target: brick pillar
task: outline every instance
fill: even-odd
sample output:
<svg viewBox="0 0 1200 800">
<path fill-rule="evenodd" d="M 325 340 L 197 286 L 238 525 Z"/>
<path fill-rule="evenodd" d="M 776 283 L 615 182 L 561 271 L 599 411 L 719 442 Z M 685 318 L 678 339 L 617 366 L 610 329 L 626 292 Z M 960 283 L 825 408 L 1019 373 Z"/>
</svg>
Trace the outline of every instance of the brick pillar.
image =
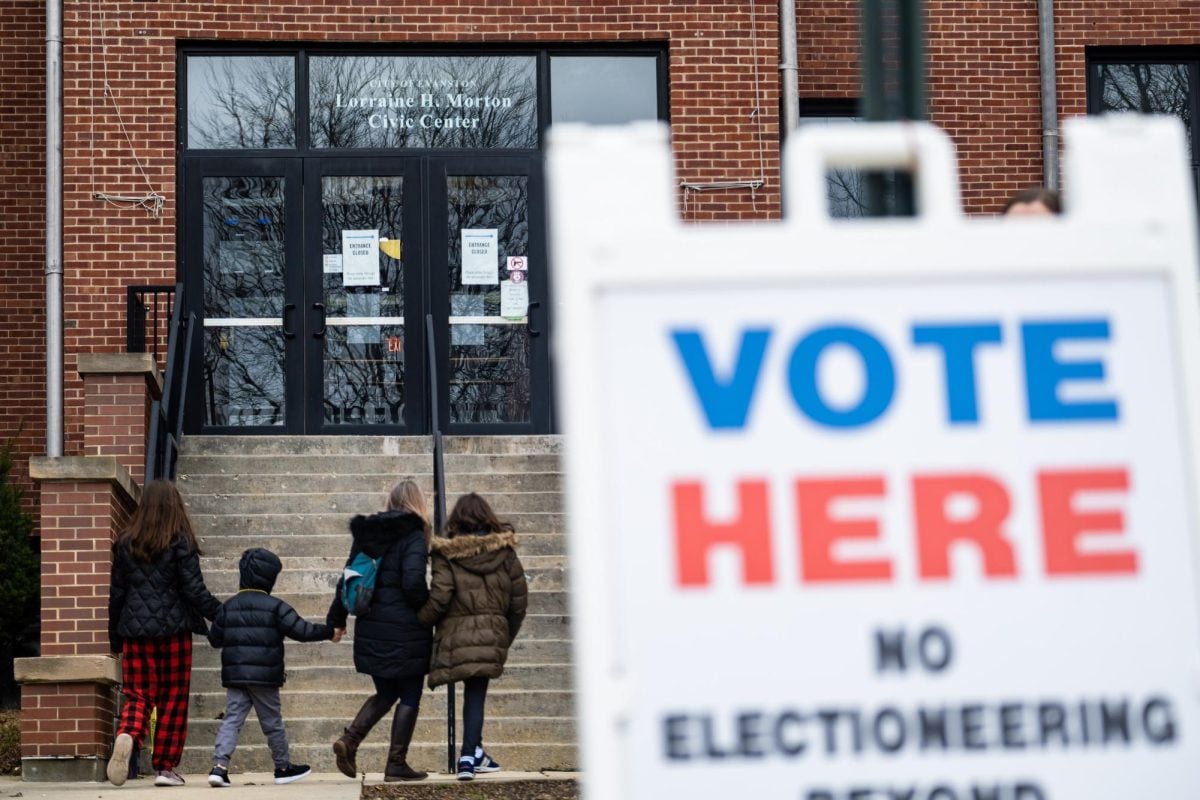
<svg viewBox="0 0 1200 800">
<path fill-rule="evenodd" d="M 141 485 L 144 481 L 145 456 L 149 414 L 152 401 L 162 397 L 162 377 L 152 355 L 144 353 L 108 353 L 104 354 L 81 354 L 78 358 L 78 371 L 84 382 L 84 456 L 114 456 L 128 471 L 134 481 Z"/>
<path fill-rule="evenodd" d="M 27 781 L 104 780 L 104 768 L 113 737 L 116 686 L 120 677 L 119 661 L 109 653 L 107 634 L 107 605 L 111 563 L 111 546 L 116 533 L 126 525 L 141 491 L 117 456 L 31 458 L 30 477 L 40 485 L 42 554 L 41 595 L 41 657 L 16 661 L 16 678 L 22 685 L 21 737 L 23 776 Z"/>
</svg>

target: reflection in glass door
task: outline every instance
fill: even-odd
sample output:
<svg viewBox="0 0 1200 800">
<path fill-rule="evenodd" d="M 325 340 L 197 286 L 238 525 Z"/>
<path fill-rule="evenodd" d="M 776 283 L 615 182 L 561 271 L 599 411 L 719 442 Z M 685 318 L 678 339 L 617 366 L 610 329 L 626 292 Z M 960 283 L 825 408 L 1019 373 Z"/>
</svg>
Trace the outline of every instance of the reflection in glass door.
<svg viewBox="0 0 1200 800">
<path fill-rule="evenodd" d="M 402 166 L 392 174 L 361 174 L 363 163 L 353 165 L 359 174 L 335 174 L 347 164 L 329 160 L 310 171 L 309 192 L 319 189 L 319 208 L 309 205 L 312 235 L 319 235 L 319 245 L 309 248 L 309 310 L 313 315 L 307 366 L 313 380 L 309 390 L 310 425 L 329 431 L 396 429 L 422 425 L 420 333 L 412 342 L 412 330 L 421 330 L 419 308 L 410 323 L 406 313 L 411 300 L 419 300 L 419 246 L 416 235 L 406 235 L 406 194 L 413 190 Z"/>
<path fill-rule="evenodd" d="M 298 175 L 290 175 L 290 167 L 277 170 L 245 168 L 228 170 L 229 174 L 199 175 L 189 192 L 202 212 L 192 218 L 192 242 L 200 241 L 197 255 L 202 263 L 189 272 L 202 280 L 190 282 L 189 296 L 202 298 L 203 341 L 202 376 L 202 415 L 205 426 L 238 429 L 266 428 L 285 429 L 296 390 L 288 388 L 289 373 L 298 368 L 298 353 L 287 345 L 295 337 L 296 305 L 289 291 L 288 265 L 296 256 L 296 246 L 287 236 L 295 221 L 289 195 L 298 191 Z"/>
<path fill-rule="evenodd" d="M 517 432 L 544 429 L 548 424 L 548 388 L 545 341 L 537 327 L 545 311 L 531 318 L 544 305 L 546 266 L 541 234 L 531 236 L 530 221 L 541 219 L 539 183 L 531 160 L 456 160 L 437 169 L 444 192 L 445 264 L 439 275 L 445 294 L 433 299 L 435 315 L 444 319 L 445 342 L 438 345 L 443 355 L 446 418 L 452 429 L 461 432 Z"/>
</svg>

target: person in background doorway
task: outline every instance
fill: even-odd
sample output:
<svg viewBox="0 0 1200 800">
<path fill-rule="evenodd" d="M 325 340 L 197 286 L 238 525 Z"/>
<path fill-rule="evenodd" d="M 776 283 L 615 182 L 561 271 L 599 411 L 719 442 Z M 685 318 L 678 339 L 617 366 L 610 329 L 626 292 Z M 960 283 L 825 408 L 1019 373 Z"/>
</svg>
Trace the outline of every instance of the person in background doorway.
<svg viewBox="0 0 1200 800">
<path fill-rule="evenodd" d="M 1058 192 L 1041 187 L 1033 187 L 1016 192 L 1009 200 L 1004 207 L 1003 216 L 1036 216 L 1057 215 L 1061 214 L 1061 198 Z"/>
<path fill-rule="evenodd" d="M 429 599 L 418 615 L 422 624 L 436 624 L 433 661 L 429 677 L 429 688 L 453 682 L 464 682 L 463 721 L 463 741 L 458 767 L 459 780 L 472 780 L 477 772 L 496 772 L 501 766 L 484 751 L 482 737 L 486 696 L 490 679 L 501 677 L 510 647 L 525 618 L 528 595 L 525 573 L 516 551 L 516 538 L 512 524 L 499 520 L 486 500 L 473 492 L 460 498 L 446 522 L 446 538 L 435 538 L 431 547 L 432 574 Z"/>
<path fill-rule="evenodd" d="M 114 543 L 108 614 L 109 641 L 112 651 L 121 654 L 124 702 L 106 775 L 111 783 L 120 787 L 128 776 L 130 757 L 135 743 L 141 748 L 149 728 L 152 709 L 158 709 L 152 757 L 156 786 L 183 786 L 184 780 L 176 771 L 186 740 L 192 656 L 192 633 L 207 634 L 205 621 L 215 616 L 221 604 L 207 589 L 200 569 L 198 545 L 181 496 L 172 482 L 155 479 L 144 488 L 139 505 L 126 528 Z"/>
<path fill-rule="evenodd" d="M 265 548 L 251 548 L 242 553 L 239 564 L 239 592 L 222 606 L 215 616 L 208 640 L 214 647 L 222 649 L 222 684 L 227 690 L 226 709 L 216 735 L 213 768 L 208 777 L 209 784 L 215 788 L 231 786 L 228 770 L 241 729 L 252 707 L 266 737 L 274 763 L 274 783 L 290 783 L 306 777 L 311 771 L 307 764 L 292 764 L 282 714 L 279 690 L 285 680 L 284 637 L 307 642 L 339 639 L 331 626 L 307 622 L 287 603 L 271 594 L 282 567 L 279 557 Z"/>
<path fill-rule="evenodd" d="M 417 612 L 428 598 L 426 571 L 431 530 L 425 498 L 415 481 L 403 480 L 395 484 L 388 496 L 387 511 L 368 516 L 357 515 L 350 521 L 352 544 L 347 567 L 360 552 L 380 560 L 369 610 L 357 616 L 354 638 L 354 661 L 357 671 L 371 676 L 376 692 L 370 696 L 333 746 L 338 769 L 350 778 L 358 776 L 356 756 L 360 743 L 379 720 L 396 704 L 384 777 L 385 782 L 423 780 L 428 774 L 411 768 L 406 759 L 418 716 L 424 678 L 428 672 L 433 639 L 430 625 L 418 621 Z M 325 621 L 340 635 L 347 625 L 348 612 L 341 600 L 342 577 Z"/>
</svg>

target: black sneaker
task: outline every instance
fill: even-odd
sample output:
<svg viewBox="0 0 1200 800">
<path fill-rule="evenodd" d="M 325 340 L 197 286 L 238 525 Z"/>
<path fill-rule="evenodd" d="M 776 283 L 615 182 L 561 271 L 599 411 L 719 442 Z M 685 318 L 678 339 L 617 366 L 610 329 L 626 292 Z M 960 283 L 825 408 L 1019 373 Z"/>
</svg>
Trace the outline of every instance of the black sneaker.
<svg viewBox="0 0 1200 800">
<path fill-rule="evenodd" d="M 274 769 L 274 780 L 275 784 L 286 784 L 300 780 L 312 773 L 309 765 L 297 764 L 289 764 L 287 767 Z"/>
<path fill-rule="evenodd" d="M 474 770 L 478 773 L 490 773 L 502 770 L 500 763 L 491 758 L 481 747 L 476 749 L 474 764 Z"/>
<path fill-rule="evenodd" d="M 215 766 L 210 772 L 207 779 L 210 786 L 215 788 L 230 787 L 231 783 L 228 776 L 228 772 L 227 767 Z"/>
<path fill-rule="evenodd" d="M 475 759 L 469 756 L 461 756 L 458 762 L 458 766 L 457 779 L 461 781 L 473 780 L 475 773 Z"/>
</svg>

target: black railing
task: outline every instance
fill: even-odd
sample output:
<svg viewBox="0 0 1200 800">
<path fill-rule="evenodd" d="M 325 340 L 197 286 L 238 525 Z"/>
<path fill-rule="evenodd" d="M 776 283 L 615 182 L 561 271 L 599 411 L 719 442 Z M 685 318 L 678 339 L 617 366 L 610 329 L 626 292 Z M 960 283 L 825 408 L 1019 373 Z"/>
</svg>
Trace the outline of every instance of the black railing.
<svg viewBox="0 0 1200 800">
<path fill-rule="evenodd" d="M 168 329 L 176 300 L 176 285 L 133 285 L 127 287 L 127 334 L 126 351 L 132 353 L 150 352 L 160 367 L 164 367 L 164 351 L 167 347 Z"/>
<path fill-rule="evenodd" d="M 433 317 L 428 313 L 425 318 L 427 350 L 426 355 L 432 435 L 434 490 L 434 529 L 437 534 L 442 534 L 446 514 L 443 437 L 440 424 L 440 409 L 438 393 L 438 379 Z M 450 681 L 447 685 L 447 720 L 448 772 L 453 775 L 456 770 L 456 693 L 454 683 Z"/>
<path fill-rule="evenodd" d="M 191 360 L 193 345 L 198 335 L 195 312 L 184 312 L 183 284 L 174 286 L 172 309 L 166 334 L 166 360 L 162 397 L 151 405 L 147 440 L 145 474 L 145 482 L 160 478 L 174 480 L 176 461 L 183 435 L 184 412 L 187 395 L 187 378 L 191 370 Z"/>
</svg>

